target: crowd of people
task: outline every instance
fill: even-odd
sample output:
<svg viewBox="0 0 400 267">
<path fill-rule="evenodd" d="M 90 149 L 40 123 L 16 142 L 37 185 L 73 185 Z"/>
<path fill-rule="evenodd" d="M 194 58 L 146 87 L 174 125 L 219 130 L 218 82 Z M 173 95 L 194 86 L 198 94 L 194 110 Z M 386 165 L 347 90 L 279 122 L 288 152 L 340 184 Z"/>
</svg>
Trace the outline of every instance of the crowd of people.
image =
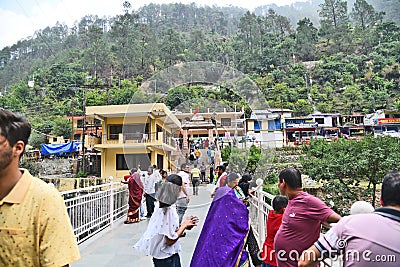
<svg viewBox="0 0 400 267">
<path fill-rule="evenodd" d="M 208 142 L 208 139 L 206 139 L 207 142 L 203 141 L 195 144 L 194 141 L 190 141 L 189 146 L 189 153 L 186 153 L 185 157 L 186 161 L 185 163 L 188 164 L 192 164 L 196 163 L 198 165 L 200 164 L 200 160 L 202 153 L 200 149 L 207 149 L 207 163 L 210 165 L 215 165 L 216 147 L 215 143 L 213 142 Z"/>
<path fill-rule="evenodd" d="M 303 190 L 300 170 L 293 168 L 286 168 L 279 173 L 277 184 L 281 196 L 275 196 L 272 201 L 273 210 L 268 213 L 266 237 L 262 247 L 258 246 L 249 215 L 249 199 L 254 190 L 252 175 L 246 173 L 241 175 L 230 171 L 227 165 L 216 166 L 214 181 L 216 189 L 190 263 L 190 267 L 241 266 L 318 266 L 318 262 L 325 258 L 343 256 L 343 266 L 399 266 L 400 256 L 400 171 L 389 172 L 383 179 L 380 202 L 382 207 L 375 210 L 367 203 L 357 202 L 351 207 L 351 215 L 342 218 L 319 199 Z M 31 126 L 24 117 L 0 108 L 0 249 L 0 266 L 66 266 L 81 257 L 63 199 L 55 188 L 32 176 L 28 170 L 19 168 L 19 162 L 31 132 Z M 192 195 L 196 197 L 203 170 L 196 165 L 191 169 L 187 163 L 181 165 L 178 174 L 170 174 L 154 165 L 149 167 L 144 174 L 139 167 L 130 171 L 121 182 L 128 185 L 129 195 L 126 224 L 138 223 L 143 214 L 143 199 L 146 207 L 148 222 L 147 229 L 134 247 L 146 255 L 152 256 L 154 267 L 180 267 L 180 238 L 185 236 L 185 231 L 197 226 L 200 219 L 196 216 L 185 216 L 190 199 L 189 188 L 193 188 Z M 321 236 L 321 224 L 335 224 L 327 233 Z"/>
<path fill-rule="evenodd" d="M 389 173 L 383 180 L 382 193 L 382 207 L 374 211 L 369 203 L 357 202 L 352 206 L 351 215 L 343 218 L 315 196 L 309 194 L 303 190 L 300 170 L 293 168 L 287 168 L 281 171 L 278 177 L 278 187 L 281 195 L 274 197 L 271 204 L 273 208 L 268 214 L 265 241 L 260 249 L 255 236 L 251 224 L 248 207 L 249 196 L 254 192 L 254 183 L 251 175 L 246 173 L 241 176 L 236 173 L 230 172 L 227 165 L 216 166 L 215 179 L 215 184 L 217 188 L 212 196 L 212 202 L 206 217 L 190 263 L 190 267 L 205 266 L 261 266 L 265 267 L 276 266 L 318 266 L 318 262 L 325 257 L 340 254 L 346 249 L 357 250 L 361 252 L 370 250 L 372 254 L 394 255 L 396 262 L 381 262 L 379 266 L 396 266 L 400 257 L 400 243 L 398 242 L 400 210 L 400 172 Z M 188 218 L 182 221 L 190 197 L 184 193 L 181 195 L 184 182 L 173 201 L 176 205 L 177 223 L 174 224 L 177 235 L 171 236 L 165 235 L 164 252 L 170 239 L 183 237 L 186 229 L 198 224 L 199 218 Z M 189 166 L 183 165 L 178 175 L 182 181 L 189 177 L 198 179 L 199 171 L 196 167 L 189 171 Z M 354 259 L 350 260 L 345 259 L 344 266 L 377 266 L 364 260 L 356 263 Z M 150 223 L 147 232 L 136 245 L 139 251 L 152 242 L 143 240 L 154 223 Z M 377 235 L 377 231 L 368 232 L 368 220 L 378 229 L 383 228 L 389 234 Z M 153 254 L 147 251 L 146 255 L 153 255 L 154 266 L 181 266 L 179 261 L 169 265 L 160 265 L 155 262 L 159 260 L 157 253 Z M 335 225 L 325 235 L 321 237 L 321 225 Z M 338 248 L 338 241 L 344 239 L 348 248 Z M 173 255 L 168 254 L 168 258 L 173 257 L 178 259 L 175 248 Z M 181 198 L 184 205 L 180 206 L 177 201 Z M 196 195 L 196 185 L 192 194 Z"/>
</svg>

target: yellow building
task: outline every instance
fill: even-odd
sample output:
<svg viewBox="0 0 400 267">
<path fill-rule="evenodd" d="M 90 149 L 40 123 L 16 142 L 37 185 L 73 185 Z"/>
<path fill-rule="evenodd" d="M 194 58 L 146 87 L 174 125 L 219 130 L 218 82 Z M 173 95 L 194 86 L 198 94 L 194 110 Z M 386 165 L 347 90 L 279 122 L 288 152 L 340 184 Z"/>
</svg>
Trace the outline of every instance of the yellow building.
<svg viewBox="0 0 400 267">
<path fill-rule="evenodd" d="M 64 144 L 69 142 L 71 140 L 67 139 L 63 139 L 65 138 L 63 136 L 47 135 L 48 144 Z"/>
<path fill-rule="evenodd" d="M 86 116 L 84 121 L 84 116 L 69 116 L 67 117 L 70 122 L 72 126 L 73 135 L 73 141 L 82 142 L 83 140 L 83 132 L 85 132 L 85 148 L 93 148 L 95 145 L 100 143 L 100 138 L 98 138 L 102 133 L 101 121 L 93 117 Z"/>
<path fill-rule="evenodd" d="M 86 115 L 101 120 L 102 124 L 102 134 L 101 143 L 93 146 L 95 149 L 101 151 L 101 177 L 106 177 L 111 176 L 119 178 L 127 174 L 129 169 L 140 165 L 142 170 L 146 170 L 148 166 L 155 164 L 161 169 L 172 169 L 172 162 L 171 157 L 173 152 L 176 151 L 177 147 L 173 137 L 181 127 L 180 122 L 163 103 L 152 103 L 150 104 L 116 105 L 108 106 L 92 106 L 86 108 Z"/>
</svg>

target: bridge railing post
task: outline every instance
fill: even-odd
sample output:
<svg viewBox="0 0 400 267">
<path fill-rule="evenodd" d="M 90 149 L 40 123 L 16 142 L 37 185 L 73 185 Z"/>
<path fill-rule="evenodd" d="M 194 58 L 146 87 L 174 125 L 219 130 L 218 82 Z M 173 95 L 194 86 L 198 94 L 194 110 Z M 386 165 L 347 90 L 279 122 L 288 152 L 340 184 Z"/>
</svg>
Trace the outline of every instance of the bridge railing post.
<svg viewBox="0 0 400 267">
<path fill-rule="evenodd" d="M 263 240 L 265 237 L 265 228 L 263 210 L 263 197 L 262 190 L 263 190 L 261 186 L 260 185 L 257 189 L 257 193 L 258 207 L 257 211 L 258 223 L 258 227 L 257 232 L 259 233 L 258 238 L 258 242 L 259 246 L 262 246 L 263 242 Z"/>
<path fill-rule="evenodd" d="M 110 183 L 110 207 L 109 205 L 110 212 L 109 217 L 110 215 L 110 227 L 111 229 L 113 225 L 114 211 L 114 198 L 113 181 L 113 176 L 111 176 L 109 177 Z"/>
</svg>

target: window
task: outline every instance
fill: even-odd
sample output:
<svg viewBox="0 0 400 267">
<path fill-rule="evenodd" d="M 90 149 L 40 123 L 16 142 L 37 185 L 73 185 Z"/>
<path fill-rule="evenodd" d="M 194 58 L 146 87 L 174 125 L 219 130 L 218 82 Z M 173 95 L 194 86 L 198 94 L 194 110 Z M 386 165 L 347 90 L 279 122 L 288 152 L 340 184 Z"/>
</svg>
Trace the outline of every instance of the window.
<svg viewBox="0 0 400 267">
<path fill-rule="evenodd" d="M 324 118 L 315 118 L 315 122 L 319 124 L 320 125 L 321 124 L 325 124 L 325 122 Z"/>
<path fill-rule="evenodd" d="M 268 123 L 268 130 L 271 131 L 275 130 L 276 128 L 276 126 L 275 121 L 269 120 Z"/>
<path fill-rule="evenodd" d="M 128 170 L 139 165 L 141 165 L 143 169 L 144 170 L 145 170 L 146 166 L 150 166 L 151 164 L 150 160 L 151 156 L 150 152 L 149 154 L 117 154 L 116 157 L 116 170 Z"/>
<path fill-rule="evenodd" d="M 226 126 L 224 127 L 231 126 L 231 118 L 221 118 L 221 126 Z"/>
<path fill-rule="evenodd" d="M 158 134 L 159 132 L 163 132 L 163 128 L 159 125 L 157 123 L 156 128 L 156 132 L 157 132 L 156 136 L 156 140 L 160 140 L 158 138 Z"/>
<path fill-rule="evenodd" d="M 260 131 L 262 127 L 262 121 L 254 121 L 254 131 Z"/>
<path fill-rule="evenodd" d="M 122 132 L 122 125 L 110 125 L 109 128 L 109 139 L 114 140 L 118 140 L 120 132 L 121 134 Z"/>
<path fill-rule="evenodd" d="M 81 140 L 81 134 L 74 134 L 74 141 L 76 141 L 77 139 L 77 141 Z"/>
<path fill-rule="evenodd" d="M 159 154 L 157 154 L 157 165 L 158 169 L 164 169 L 164 156 Z"/>
<path fill-rule="evenodd" d="M 276 119 L 278 120 L 274 120 L 274 121 L 275 127 L 274 125 L 275 129 L 276 130 L 281 130 L 284 126 L 285 125 L 281 123 L 280 119 Z"/>
<path fill-rule="evenodd" d="M 126 124 L 124 125 L 123 126 L 123 133 L 127 134 L 138 133 L 147 133 L 146 129 L 147 125 L 148 124 Z"/>
</svg>

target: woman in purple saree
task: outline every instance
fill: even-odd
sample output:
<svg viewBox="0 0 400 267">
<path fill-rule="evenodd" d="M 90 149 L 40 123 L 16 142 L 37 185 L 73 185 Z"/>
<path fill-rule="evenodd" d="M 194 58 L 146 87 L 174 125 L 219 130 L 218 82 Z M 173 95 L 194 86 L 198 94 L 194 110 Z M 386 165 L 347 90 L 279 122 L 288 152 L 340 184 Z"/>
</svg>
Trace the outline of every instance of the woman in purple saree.
<svg viewBox="0 0 400 267">
<path fill-rule="evenodd" d="M 190 265 L 192 267 L 226 267 L 249 266 L 248 254 L 244 249 L 246 242 L 247 235 L 249 231 L 249 214 L 248 210 L 243 202 L 237 198 L 233 190 L 228 187 L 220 187 L 216 192 L 212 203 L 210 207 L 201 233 L 196 246 Z"/>
<path fill-rule="evenodd" d="M 127 224 L 134 223 L 139 221 L 139 209 L 141 204 L 143 193 L 143 185 L 140 178 L 140 175 L 135 168 L 130 171 L 131 175 L 123 176 L 126 181 L 122 181 L 122 183 L 128 184 L 129 195 L 128 206 L 129 206 L 126 221 L 123 223 Z"/>
</svg>

